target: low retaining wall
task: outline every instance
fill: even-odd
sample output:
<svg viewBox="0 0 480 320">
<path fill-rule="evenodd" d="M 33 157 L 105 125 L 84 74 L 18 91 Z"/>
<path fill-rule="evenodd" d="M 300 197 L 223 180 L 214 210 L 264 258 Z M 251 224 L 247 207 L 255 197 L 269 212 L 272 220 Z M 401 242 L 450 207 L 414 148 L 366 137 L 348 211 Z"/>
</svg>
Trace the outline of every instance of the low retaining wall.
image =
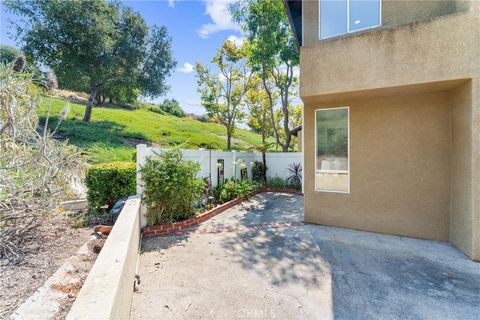
<svg viewBox="0 0 480 320">
<path fill-rule="evenodd" d="M 269 192 L 276 192 L 289 193 L 303 195 L 302 191 L 289 189 L 271 188 L 265 188 L 256 190 L 250 193 L 248 197 L 240 197 L 232 200 L 209 210 L 199 215 L 189 219 L 175 223 L 158 225 L 151 226 L 143 228 L 143 237 L 152 237 L 166 235 L 180 231 L 183 229 L 196 225 L 205 221 L 243 201 L 247 198 L 255 195 L 260 193 Z"/>
<path fill-rule="evenodd" d="M 130 312 L 140 241 L 140 209 L 141 201 L 140 196 L 133 196 L 128 199 L 92 268 L 66 319 L 128 319 Z"/>
<path fill-rule="evenodd" d="M 60 205 L 63 210 L 68 211 L 74 211 L 83 210 L 87 209 L 88 203 L 89 202 L 85 199 L 77 199 L 79 200 L 74 200 L 62 202 Z"/>
</svg>

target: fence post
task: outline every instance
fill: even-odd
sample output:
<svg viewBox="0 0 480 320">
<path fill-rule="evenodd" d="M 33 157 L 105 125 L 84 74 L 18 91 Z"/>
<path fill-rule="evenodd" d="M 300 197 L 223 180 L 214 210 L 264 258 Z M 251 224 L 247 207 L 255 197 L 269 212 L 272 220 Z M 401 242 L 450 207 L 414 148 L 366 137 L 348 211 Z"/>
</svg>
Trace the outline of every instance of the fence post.
<svg viewBox="0 0 480 320">
<path fill-rule="evenodd" d="M 143 144 L 138 144 L 136 147 L 136 189 L 137 195 L 139 195 L 141 200 L 141 195 L 143 192 L 143 182 L 141 177 L 140 168 L 144 165 L 146 156 L 148 152 L 147 145 Z M 146 227 L 147 223 L 146 217 L 147 209 L 144 203 L 141 201 L 140 210 L 140 227 Z"/>
<path fill-rule="evenodd" d="M 236 161 L 237 159 L 236 154 L 236 150 L 231 151 L 232 153 L 232 164 L 233 178 L 236 179 L 237 177 L 236 178 L 237 166 Z"/>
<path fill-rule="evenodd" d="M 141 167 L 143 166 L 145 162 L 145 158 L 147 154 L 147 145 L 143 144 L 138 144 L 136 147 L 136 168 L 137 172 L 136 177 L 136 190 L 137 194 L 139 194 L 143 192 L 142 181 L 140 171 Z"/>
</svg>

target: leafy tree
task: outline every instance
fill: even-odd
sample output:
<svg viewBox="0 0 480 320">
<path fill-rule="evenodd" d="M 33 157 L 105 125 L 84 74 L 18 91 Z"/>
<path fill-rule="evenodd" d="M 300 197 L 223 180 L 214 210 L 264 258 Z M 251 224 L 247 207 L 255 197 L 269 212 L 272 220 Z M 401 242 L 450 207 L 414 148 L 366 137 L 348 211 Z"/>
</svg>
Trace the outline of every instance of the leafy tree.
<svg viewBox="0 0 480 320">
<path fill-rule="evenodd" d="M 255 148 L 257 151 L 262 153 L 262 163 L 261 167 L 263 184 L 265 185 L 267 177 L 266 173 L 267 169 L 266 162 L 266 152 L 272 145 L 271 143 L 267 143 L 267 138 L 273 136 L 273 131 L 272 124 L 270 120 L 270 101 L 266 91 L 262 88 L 262 80 L 259 76 L 254 76 L 251 87 L 246 96 L 246 103 L 249 109 L 248 124 L 252 131 L 261 135 L 261 144 Z"/>
<path fill-rule="evenodd" d="M 258 72 L 262 80 L 263 86 L 269 98 L 270 112 L 270 119 L 277 144 L 281 146 L 284 151 L 288 151 L 292 140 L 290 114 L 289 108 L 292 91 L 295 92 L 297 85 L 297 79 L 294 74 L 294 69 L 299 63 L 299 54 L 282 2 L 277 0 L 242 0 L 236 2 L 231 8 L 235 21 L 237 21 L 248 36 L 247 47 L 247 58 L 254 72 Z M 275 120 L 275 113 L 276 105 L 274 97 L 278 95 L 280 102 L 280 108 L 282 122 L 279 126 Z M 281 129 L 285 133 L 282 139 Z"/>
<path fill-rule="evenodd" d="M 252 80 L 251 87 L 246 95 L 246 104 L 249 110 L 248 124 L 252 131 L 261 135 L 262 139 L 262 144 L 265 144 L 267 138 L 273 135 L 272 124 L 270 120 L 270 104 L 268 93 L 263 89 L 262 80 L 259 76 L 254 76 Z M 272 98 L 276 100 L 277 96 Z"/>
<path fill-rule="evenodd" d="M 243 104 L 246 94 L 250 87 L 252 75 L 247 65 L 243 48 L 237 48 L 233 42 L 226 40 L 215 56 L 212 61 L 220 71 L 219 75 L 214 74 L 207 68 L 197 61 L 196 68 L 197 75 L 198 91 L 201 95 L 201 103 L 205 108 L 208 115 L 218 120 L 227 129 L 227 150 L 231 150 L 231 139 L 234 133 L 236 123 L 245 117 L 245 113 L 243 109 Z"/>
<path fill-rule="evenodd" d="M 117 2 L 110 3 L 104 0 L 87 0 L 83 1 L 43 0 L 36 1 L 16 0 L 8 0 L 4 3 L 9 10 L 21 17 L 15 24 L 18 38 L 23 45 L 23 49 L 27 56 L 38 58 L 38 62 L 51 68 L 56 74 L 62 87 L 79 91 L 87 91 L 90 95 L 84 115 L 84 121 L 89 121 L 96 97 L 117 95 L 122 99 L 128 101 L 135 100 L 138 95 L 153 97 L 163 94 L 167 89 L 165 79 L 176 65 L 171 53 L 170 39 L 165 27 L 155 27 L 149 30 L 143 18 L 137 13 Z"/>
<path fill-rule="evenodd" d="M 13 61 L 23 53 L 19 50 L 11 46 L 5 45 L 0 45 L 0 63 L 9 63 Z"/>
<path fill-rule="evenodd" d="M 160 103 L 160 109 L 168 113 L 178 117 L 183 117 L 186 115 L 185 114 L 183 110 L 177 100 L 173 99 L 165 99 L 161 105 Z"/>
</svg>

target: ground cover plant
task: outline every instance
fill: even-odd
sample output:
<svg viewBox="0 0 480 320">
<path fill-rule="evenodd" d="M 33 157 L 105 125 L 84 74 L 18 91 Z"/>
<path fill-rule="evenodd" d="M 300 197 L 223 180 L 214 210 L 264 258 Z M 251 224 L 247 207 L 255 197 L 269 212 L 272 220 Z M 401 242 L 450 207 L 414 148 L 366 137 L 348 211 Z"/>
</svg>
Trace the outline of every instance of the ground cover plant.
<svg viewBox="0 0 480 320">
<path fill-rule="evenodd" d="M 267 181 L 267 188 L 277 188 L 282 189 L 290 187 L 287 181 L 287 180 L 277 176 L 266 179 L 268 180 Z"/>
<path fill-rule="evenodd" d="M 239 180 L 232 178 L 217 186 L 213 190 L 213 194 L 214 200 L 216 204 L 221 204 L 229 201 L 234 199 L 238 197 L 246 197 L 253 191 L 259 188 L 260 184 L 254 181 L 247 179 Z"/>
</svg>

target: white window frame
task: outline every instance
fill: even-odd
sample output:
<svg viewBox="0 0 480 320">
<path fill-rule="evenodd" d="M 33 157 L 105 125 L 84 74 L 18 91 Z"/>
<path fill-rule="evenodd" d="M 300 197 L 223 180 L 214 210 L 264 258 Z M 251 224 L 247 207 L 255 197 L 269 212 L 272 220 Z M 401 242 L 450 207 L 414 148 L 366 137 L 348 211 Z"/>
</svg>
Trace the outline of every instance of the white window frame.
<svg viewBox="0 0 480 320">
<path fill-rule="evenodd" d="M 319 15 L 318 16 L 318 22 L 319 38 L 320 40 L 324 40 L 333 38 L 340 37 L 346 34 L 350 34 L 363 31 L 366 30 L 380 27 L 382 24 L 382 0 L 379 0 L 379 24 L 372 26 L 367 27 L 352 31 L 350 29 L 350 0 L 346 0 L 347 4 L 347 6 L 346 11 L 347 9 L 346 22 L 347 32 L 345 33 L 340 34 L 322 38 L 321 33 L 321 2 L 324 0 L 319 0 L 318 3 L 319 10 L 318 11 Z"/>
<path fill-rule="evenodd" d="M 315 128 L 314 147 L 314 158 L 315 156 L 314 165 L 314 192 L 325 192 L 346 194 L 350 194 L 351 187 L 350 189 L 351 180 L 350 175 L 351 175 L 350 164 L 351 155 L 350 152 L 350 106 L 342 106 L 344 107 L 321 108 L 315 108 L 315 115 L 314 119 L 315 123 L 314 128 Z M 324 189 L 317 189 L 317 162 L 318 158 L 317 151 L 317 111 L 333 110 L 337 110 L 339 109 L 347 109 L 347 124 L 348 154 L 348 186 L 347 191 L 332 190 Z"/>
</svg>

